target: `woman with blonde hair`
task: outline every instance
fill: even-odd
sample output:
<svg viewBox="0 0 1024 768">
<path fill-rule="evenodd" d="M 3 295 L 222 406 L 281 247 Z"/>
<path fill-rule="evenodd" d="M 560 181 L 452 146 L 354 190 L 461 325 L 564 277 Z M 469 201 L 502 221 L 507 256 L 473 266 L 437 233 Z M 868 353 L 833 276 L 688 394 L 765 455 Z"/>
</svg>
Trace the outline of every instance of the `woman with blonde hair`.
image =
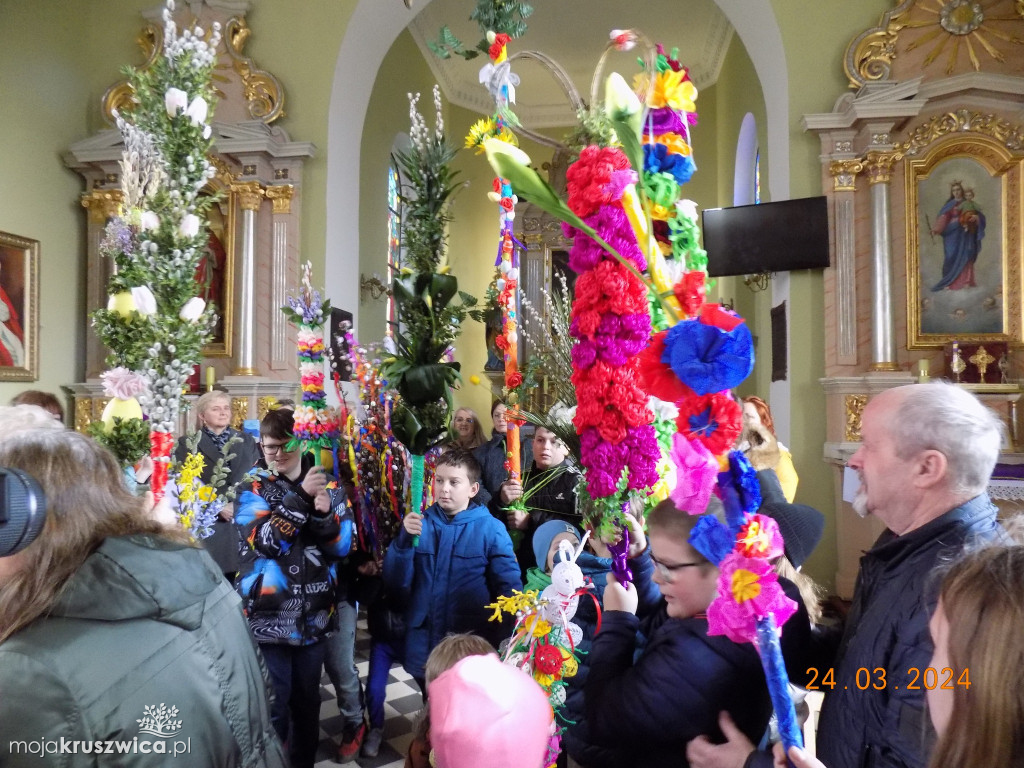
<svg viewBox="0 0 1024 768">
<path fill-rule="evenodd" d="M 792 503 L 795 497 L 799 479 L 794 466 L 791 453 L 787 447 L 778 441 L 774 427 L 774 423 L 770 407 L 764 400 L 756 396 L 742 397 L 742 430 L 737 447 L 748 459 L 757 471 L 772 469 L 778 477 L 787 502 Z"/>
<path fill-rule="evenodd" d="M 46 522 L 38 539 L 16 554 L 0 558 L 0 763 L 6 768 L 95 766 L 97 752 L 188 754 L 188 764 L 208 766 L 284 766 L 288 765 L 270 723 L 266 681 L 242 613 L 239 599 L 205 552 L 194 546 L 181 528 L 168 528 L 150 518 L 146 500 L 131 495 L 124 487 L 115 457 L 88 438 L 75 432 L 49 429 L 7 433 L 0 438 L 0 465 L 30 473 L 45 494 Z"/>
<path fill-rule="evenodd" d="M 462 407 L 455 411 L 452 423 L 454 439 L 453 441 L 457 446 L 466 450 L 472 451 L 487 442 L 486 437 L 477 415 L 473 409 Z"/>
</svg>

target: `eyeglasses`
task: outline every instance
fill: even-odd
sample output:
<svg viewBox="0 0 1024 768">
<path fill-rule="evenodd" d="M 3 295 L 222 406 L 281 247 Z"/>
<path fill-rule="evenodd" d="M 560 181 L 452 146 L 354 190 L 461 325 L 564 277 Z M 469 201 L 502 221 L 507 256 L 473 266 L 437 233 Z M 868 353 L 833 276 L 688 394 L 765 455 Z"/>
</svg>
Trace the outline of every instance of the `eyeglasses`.
<svg viewBox="0 0 1024 768">
<path fill-rule="evenodd" d="M 457 424 L 460 423 L 474 423 L 475 419 L 472 417 L 456 417 L 453 422 Z"/>
<path fill-rule="evenodd" d="M 279 453 L 292 453 L 285 446 L 287 444 L 268 444 L 264 442 L 262 445 L 263 449 L 265 455 L 275 455 Z"/>
<path fill-rule="evenodd" d="M 659 561 L 651 555 L 651 559 L 655 566 L 657 572 L 666 583 L 672 583 L 676 577 L 676 572 L 682 569 L 703 565 L 708 561 L 704 561 L 676 564 L 667 564 Z"/>
</svg>

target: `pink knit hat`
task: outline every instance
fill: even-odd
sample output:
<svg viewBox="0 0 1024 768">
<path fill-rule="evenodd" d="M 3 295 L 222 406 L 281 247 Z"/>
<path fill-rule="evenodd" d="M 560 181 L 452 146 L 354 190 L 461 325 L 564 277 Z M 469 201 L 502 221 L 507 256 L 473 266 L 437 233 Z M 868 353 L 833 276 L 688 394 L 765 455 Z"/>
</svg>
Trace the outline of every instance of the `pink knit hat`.
<svg viewBox="0 0 1024 768">
<path fill-rule="evenodd" d="M 545 693 L 529 675 L 509 665 L 503 664 L 493 655 L 475 655 L 464 658 L 429 685 L 430 739 L 438 768 L 542 768 L 552 730 L 553 713 Z"/>
</svg>

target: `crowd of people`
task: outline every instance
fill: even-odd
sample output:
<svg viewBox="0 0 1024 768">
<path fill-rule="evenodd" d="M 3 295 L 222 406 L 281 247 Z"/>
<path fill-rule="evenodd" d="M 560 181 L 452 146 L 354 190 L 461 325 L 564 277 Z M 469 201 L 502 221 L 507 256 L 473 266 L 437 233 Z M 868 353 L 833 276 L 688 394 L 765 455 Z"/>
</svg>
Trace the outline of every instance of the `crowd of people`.
<svg viewBox="0 0 1024 768">
<path fill-rule="evenodd" d="M 154 513 L 152 496 L 133 495 L 111 455 L 34 404 L 0 408 L 0 465 L 32 474 L 46 496 L 47 520 L 38 541 L 0 560 L 0 764 L 8 767 L 165 764 L 138 747 L 189 748 L 188 765 L 312 767 L 319 742 L 320 678 L 325 668 L 335 687 L 344 728 L 337 760 L 376 755 L 381 746 L 388 670 L 400 662 L 423 691 L 424 706 L 407 758 L 407 766 L 541 768 L 552 733 L 563 728 L 561 764 L 586 768 L 804 766 L 835 768 L 1000 768 L 1024 764 L 1024 644 L 1015 630 L 1024 618 L 1024 550 L 985 493 L 1002 444 L 1003 424 L 977 398 L 957 386 L 935 382 L 889 389 L 872 398 L 862 415 L 862 444 L 848 462 L 862 481 L 853 509 L 881 520 L 887 529 L 864 555 L 849 612 L 828 624 L 822 620 L 819 589 L 799 569 L 823 536 L 824 515 L 793 500 L 797 482 L 788 450 L 776 441 L 767 404 L 748 397 L 739 445 L 758 470 L 763 513 L 778 521 L 786 551 L 774 564 L 784 590 L 799 608 L 783 627 L 782 648 L 797 701 L 808 685 L 825 691 L 814 755 L 773 744 L 772 706 L 756 649 L 708 632 L 707 611 L 719 590 L 720 570 L 689 542 L 698 513 L 725 514 L 714 496 L 706 510 L 682 509 L 668 499 L 645 515 L 637 505 L 628 512 L 630 582 L 615 579 L 609 545 L 584 522 L 565 448 L 551 431 L 537 427 L 519 479 L 506 475 L 506 406 L 496 402 L 490 441 L 472 409 L 454 413 L 452 441 L 435 461 L 433 505 L 407 513 L 382 562 L 360 551 L 348 492 L 311 459 L 291 449 L 292 411 L 275 409 L 261 421 L 259 442 L 231 431 L 222 393 L 211 393 L 197 405 L 201 449 L 212 459 L 233 439 L 228 473 L 239 494 L 219 521 L 217 539 L 198 544 Z M 490 620 L 489 603 L 516 590 L 547 588 L 565 550 L 572 548 L 595 597 L 578 603 L 577 665 L 556 718 L 541 687 L 497 656 L 511 624 Z M 356 614 L 364 607 L 372 640 L 365 691 L 353 661 Z M 124 742 L 132 757 L 107 763 L 95 753 Z"/>
</svg>

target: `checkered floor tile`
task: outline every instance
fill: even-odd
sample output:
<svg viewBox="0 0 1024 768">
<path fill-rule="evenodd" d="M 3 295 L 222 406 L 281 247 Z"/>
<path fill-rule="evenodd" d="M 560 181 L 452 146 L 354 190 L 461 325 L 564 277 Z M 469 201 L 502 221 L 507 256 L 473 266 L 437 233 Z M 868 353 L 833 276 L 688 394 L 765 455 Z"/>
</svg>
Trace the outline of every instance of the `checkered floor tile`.
<svg viewBox="0 0 1024 768">
<path fill-rule="evenodd" d="M 422 698 L 418 686 L 399 664 L 390 670 L 385 707 L 384 737 L 378 757 L 369 758 L 359 755 L 347 765 L 363 768 L 402 768 L 412 735 L 412 731 L 422 705 Z M 321 741 L 317 756 L 316 768 L 329 768 L 337 765 L 335 759 L 344 723 L 340 715 L 333 686 L 325 674 L 322 681 L 321 693 L 323 700 L 320 717 Z M 355 658 L 360 677 L 364 684 L 368 673 L 370 640 L 364 613 L 360 617 L 357 627 Z"/>
</svg>

